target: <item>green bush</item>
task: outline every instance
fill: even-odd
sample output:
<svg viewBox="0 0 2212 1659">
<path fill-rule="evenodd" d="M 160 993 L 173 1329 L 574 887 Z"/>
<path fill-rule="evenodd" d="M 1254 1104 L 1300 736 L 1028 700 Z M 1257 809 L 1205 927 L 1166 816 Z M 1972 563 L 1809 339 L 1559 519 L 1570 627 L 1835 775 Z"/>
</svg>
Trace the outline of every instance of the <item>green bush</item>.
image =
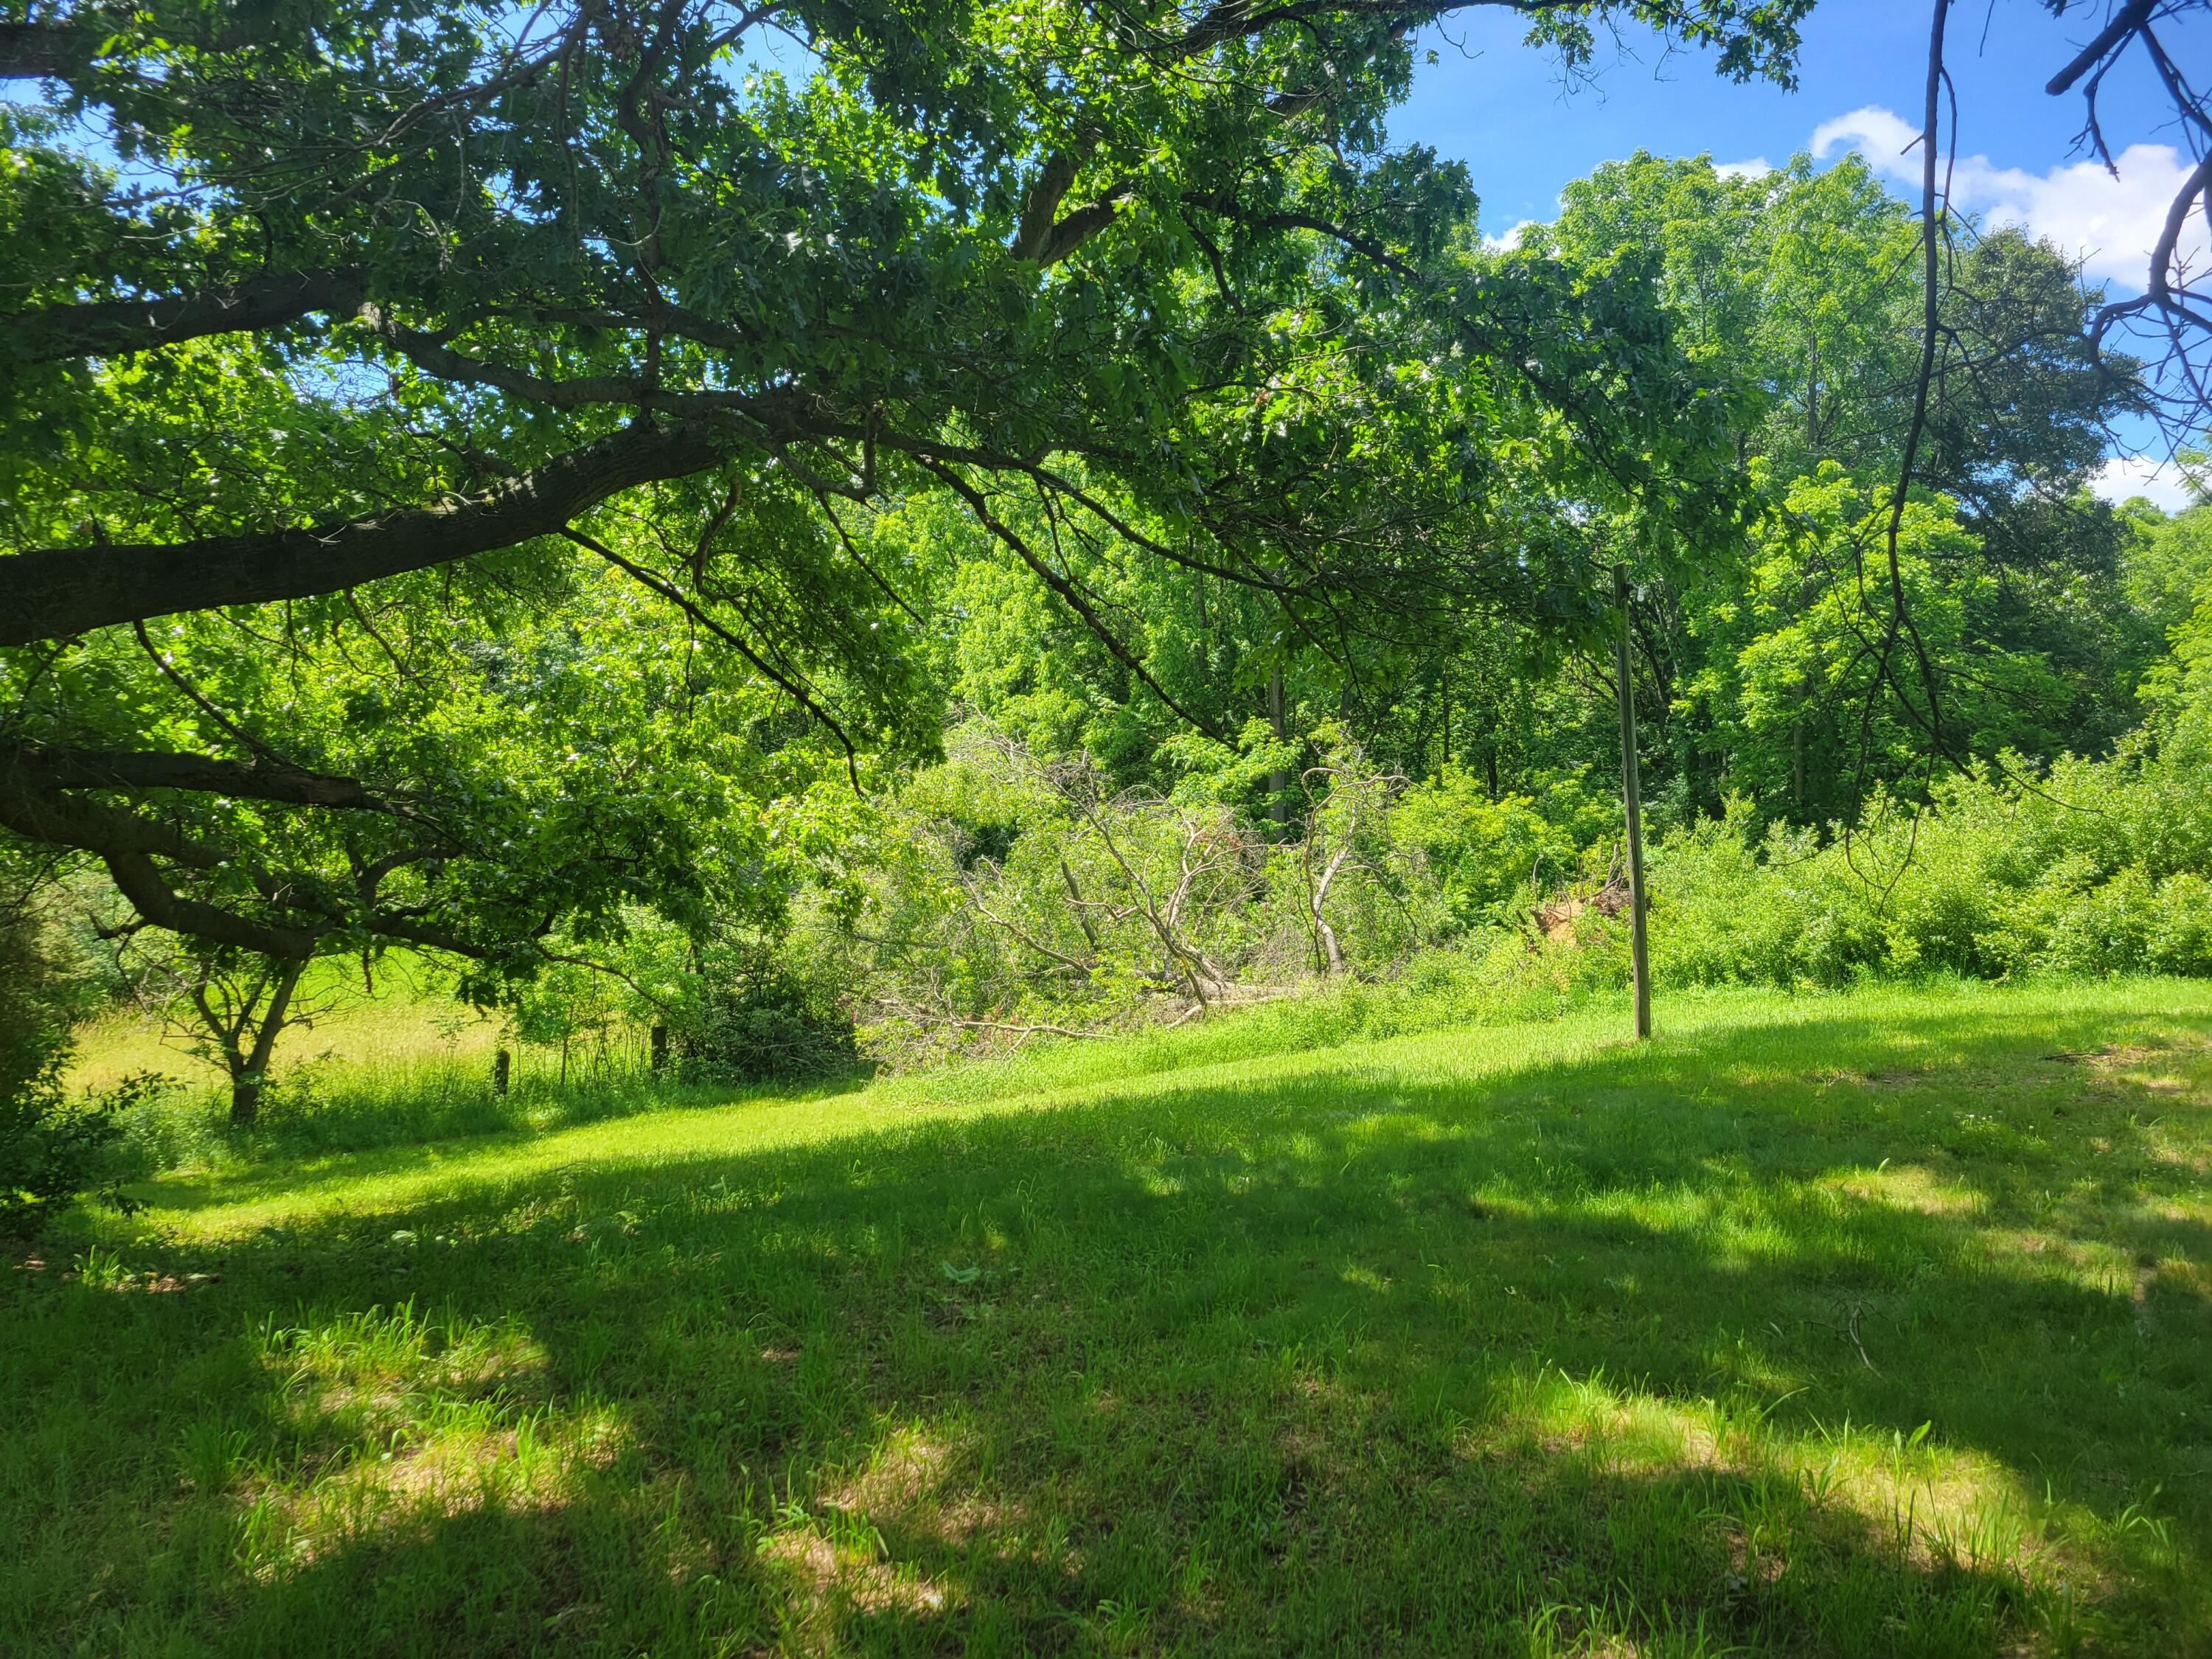
<svg viewBox="0 0 2212 1659">
<path fill-rule="evenodd" d="M 132 1103 L 134 1081 L 103 1097 L 73 1103 L 65 1099 L 61 1079 L 73 1048 L 72 1034 L 80 992 L 46 947 L 34 917 L 19 908 L 0 918 L 0 1236 L 34 1237 L 58 1212 L 101 1178 L 103 1156 L 116 1137 L 115 1114 Z"/>
<path fill-rule="evenodd" d="M 2040 778 L 2015 759 L 1982 775 L 1956 777 L 1939 787 L 1929 809 L 1916 814 L 1878 800 L 1857 825 L 1817 833 L 1774 827 L 1756 836 L 1744 811 L 1662 839 L 1651 857 L 1655 971 L 1662 982 L 1836 987 L 1861 979 L 1948 975 L 1987 979 L 2135 973 L 2212 974 L 2212 848 L 2201 826 L 2212 769 L 2185 753 L 2152 757 L 2136 750 L 2099 763 L 2068 758 Z"/>
<path fill-rule="evenodd" d="M 827 994 L 770 963 L 707 988 L 670 1036 L 680 1077 L 684 1082 L 726 1085 L 806 1081 L 848 1072 L 860 1063 L 854 1020 Z"/>
</svg>

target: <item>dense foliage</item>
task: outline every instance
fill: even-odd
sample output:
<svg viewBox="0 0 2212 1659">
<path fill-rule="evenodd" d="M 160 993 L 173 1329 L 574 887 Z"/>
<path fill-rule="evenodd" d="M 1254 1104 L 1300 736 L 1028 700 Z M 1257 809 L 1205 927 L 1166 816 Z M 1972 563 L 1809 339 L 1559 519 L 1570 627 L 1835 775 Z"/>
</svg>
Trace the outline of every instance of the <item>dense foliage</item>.
<svg viewBox="0 0 2212 1659">
<path fill-rule="evenodd" d="M 39 899 L 38 872 L 0 854 L 0 1238 L 32 1234 L 100 1176 L 102 1152 L 117 1135 L 116 1112 L 137 1098 L 130 1089 L 100 1100 L 71 1102 L 63 1085 L 63 1072 L 73 1052 L 73 1024 L 87 1010 L 87 986 L 61 949 Z"/>
<path fill-rule="evenodd" d="M 746 837 L 740 760 L 702 752 L 733 723 L 702 701 L 757 689 L 781 711 L 892 759 L 936 736 L 927 672 L 946 550 L 883 544 L 876 509 L 940 508 L 1044 589 L 1138 683 L 1161 682 L 1090 593 L 1085 548 L 1239 580 L 1310 636 L 1508 614 L 1588 623 L 1594 515 L 1633 514 L 1656 552 L 1681 562 L 1729 538 L 1752 506 L 1717 436 L 1718 408 L 1645 283 L 1547 258 L 1481 259 L 1463 170 L 1384 133 L 1413 52 L 1403 18 L 1364 7 L 1036 9 L 975 0 L 936 8 L 559 5 L 514 20 L 451 0 L 110 9 L 86 0 L 0 26 L 0 64 L 40 76 L 40 100 L 0 106 L 1 401 L 0 641 L 9 651 L 0 826 L 97 862 L 139 921 L 217 948 L 293 961 L 407 942 L 523 974 L 550 932 L 588 937 L 620 903 L 642 903 L 697 930 L 704 872 Z M 1802 0 L 1624 1 L 1536 13 L 1533 37 L 1578 61 L 1602 18 L 1634 15 L 1713 51 L 1723 74 L 1788 78 Z M 806 50 L 798 77 L 763 57 L 793 38 Z"/>
</svg>

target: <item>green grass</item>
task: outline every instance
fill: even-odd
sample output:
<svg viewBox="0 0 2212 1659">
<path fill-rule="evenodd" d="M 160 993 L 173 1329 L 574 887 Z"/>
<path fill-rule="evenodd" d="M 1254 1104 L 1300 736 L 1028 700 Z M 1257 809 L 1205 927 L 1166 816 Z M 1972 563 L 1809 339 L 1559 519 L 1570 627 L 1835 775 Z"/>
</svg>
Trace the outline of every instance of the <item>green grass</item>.
<svg viewBox="0 0 2212 1659">
<path fill-rule="evenodd" d="M 64 1085 L 73 1095 L 98 1095 L 137 1073 L 155 1073 L 170 1086 L 123 1114 L 125 1163 L 143 1172 L 182 1168 L 216 1170 L 248 1164 L 296 1164 L 320 1155 L 465 1136 L 526 1133 L 631 1114 L 657 1106 L 726 1101 L 733 1091 L 685 1088 L 649 1071 L 645 1031 L 617 1028 L 576 1042 L 565 1060 L 556 1047 L 518 1042 L 495 1016 L 468 1007 L 422 984 L 406 961 L 386 965 L 373 996 L 327 968 L 320 975 L 323 1012 L 281 1036 L 258 1127 L 249 1135 L 230 1131 L 228 1075 L 190 1050 L 181 1028 L 125 1010 L 111 1011 L 81 1031 Z M 493 1054 L 503 1047 L 511 1054 L 510 1091 L 501 1097 L 492 1093 Z"/>
<path fill-rule="evenodd" d="M 647 1031 L 617 1023 L 561 1050 L 519 1042 L 495 1017 L 453 1001 L 419 961 L 399 956 L 382 964 L 374 994 L 364 994 L 348 963 L 327 957 L 315 966 L 314 1020 L 283 1035 L 257 1128 L 248 1135 L 229 1130 L 228 1078 L 189 1050 L 181 1029 L 119 1009 L 82 1031 L 66 1084 L 73 1093 L 95 1094 L 149 1071 L 170 1080 L 171 1088 L 125 1114 L 127 1164 L 140 1173 L 276 1163 L 296 1166 L 323 1155 L 461 1137 L 544 1132 L 672 1106 L 696 1106 L 794 1091 L 689 1085 L 649 1069 Z M 1406 975 L 1382 983 L 1346 982 L 1239 1010 L 1231 1018 L 1133 1032 L 1111 1042 L 1000 1042 L 914 1072 L 878 1096 L 884 1101 L 969 1102 L 1471 1024 L 1492 1024 L 1552 1017 L 1588 1000 L 1593 963 L 1578 952 L 1531 955 L 1518 939 L 1425 953 Z M 857 1089 L 874 1073 L 872 1060 L 799 1092 L 805 1097 Z M 513 1055 L 512 1087 L 504 1097 L 491 1092 L 494 1052 L 503 1047 Z"/>
<path fill-rule="evenodd" d="M 135 1654 L 1243 1653 L 2212 1653 L 2212 986 L 2153 984 L 1666 1001 L 1658 1043 L 1619 1043 L 1620 1011 L 1261 1056 L 1217 1045 L 1107 1050 L 814 1097 L 662 1111 L 560 1130 L 222 1168 L 148 1184 L 143 1215 L 84 1218 L 10 1279 L 0 1330 L 0 1652 Z"/>
</svg>

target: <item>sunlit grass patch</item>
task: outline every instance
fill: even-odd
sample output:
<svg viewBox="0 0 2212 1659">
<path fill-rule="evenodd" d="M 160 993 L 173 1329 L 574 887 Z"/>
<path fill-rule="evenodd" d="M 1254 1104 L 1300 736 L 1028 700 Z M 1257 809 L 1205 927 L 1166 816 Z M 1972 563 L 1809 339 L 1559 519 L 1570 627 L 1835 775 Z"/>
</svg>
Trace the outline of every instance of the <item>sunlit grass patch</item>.
<svg viewBox="0 0 2212 1659">
<path fill-rule="evenodd" d="M 1901 1563 L 1922 1570 L 2017 1574 L 2022 1589 L 2033 1593 L 2053 1544 L 2030 1516 L 2033 1499 L 2009 1470 L 1987 1455 L 1944 1444 L 1927 1421 L 1908 1432 L 1851 1424 L 1778 1425 L 1775 1402 L 1754 1395 L 1676 1401 L 1611 1382 L 1601 1374 L 1574 1378 L 1553 1369 L 1516 1376 L 1495 1432 L 1613 1477 L 1700 1470 L 1738 1477 L 1767 1507 L 1766 1512 L 1726 1515 L 1723 1525 L 1735 1541 L 1733 1577 L 1771 1583 L 1788 1570 L 1787 1559 L 1769 1553 L 1800 1541 L 1816 1545 L 1823 1511 L 1849 1518 L 1848 1536 L 1886 1542 Z"/>
<path fill-rule="evenodd" d="M 405 1302 L 294 1326 L 265 1323 L 252 1344 L 259 1367 L 275 1386 L 246 1421 L 204 1416 L 189 1425 L 179 1447 L 178 1468 L 192 1492 L 225 1505 L 234 1528 L 231 1558 L 237 1571 L 262 1584 L 352 1549 L 392 1547 L 430 1525 L 473 1511 L 532 1512 L 572 1502 L 583 1475 L 609 1467 L 624 1441 L 617 1413 L 586 1401 L 547 1402 L 544 1354 L 513 1321 L 487 1324 L 450 1315 L 427 1318 Z"/>
</svg>

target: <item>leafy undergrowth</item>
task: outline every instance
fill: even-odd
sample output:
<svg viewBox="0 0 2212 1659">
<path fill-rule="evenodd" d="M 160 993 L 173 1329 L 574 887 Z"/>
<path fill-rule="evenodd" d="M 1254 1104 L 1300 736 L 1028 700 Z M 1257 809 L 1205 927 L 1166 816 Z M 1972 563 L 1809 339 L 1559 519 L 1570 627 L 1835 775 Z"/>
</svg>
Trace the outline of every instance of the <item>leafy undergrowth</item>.
<svg viewBox="0 0 2212 1659">
<path fill-rule="evenodd" d="M 2212 1641 L 2212 987 L 2142 985 L 1695 1000 L 1662 1010 L 1668 1034 L 1644 1049 L 1616 1042 L 1617 1012 L 1276 1055 L 948 1105 L 897 1089 L 645 1115 L 521 1140 L 434 1145 L 160 1181 L 131 1221 L 92 1217 L 10 1275 L 0 1328 L 0 1644 L 7 1653 L 994 1653 L 2189 1654 Z"/>
</svg>

